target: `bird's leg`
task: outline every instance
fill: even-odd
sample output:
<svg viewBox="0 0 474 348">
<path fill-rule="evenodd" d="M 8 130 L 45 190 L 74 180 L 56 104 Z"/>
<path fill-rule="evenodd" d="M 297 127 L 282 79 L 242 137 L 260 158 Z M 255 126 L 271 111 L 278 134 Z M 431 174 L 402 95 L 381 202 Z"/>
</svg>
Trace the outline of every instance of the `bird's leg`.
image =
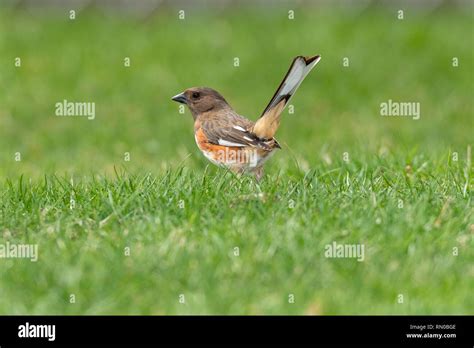
<svg viewBox="0 0 474 348">
<path fill-rule="evenodd" d="M 263 166 L 261 166 L 257 168 L 254 172 L 255 177 L 257 181 L 257 183 L 258 181 L 259 183 L 262 178 L 264 173 L 263 168 Z"/>
</svg>

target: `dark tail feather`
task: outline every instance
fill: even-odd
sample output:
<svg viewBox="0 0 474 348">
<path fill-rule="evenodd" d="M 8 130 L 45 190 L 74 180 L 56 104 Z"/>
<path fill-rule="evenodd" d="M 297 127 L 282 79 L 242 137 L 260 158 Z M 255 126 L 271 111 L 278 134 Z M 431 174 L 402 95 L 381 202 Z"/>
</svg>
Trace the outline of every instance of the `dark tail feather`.
<svg viewBox="0 0 474 348">
<path fill-rule="evenodd" d="M 311 70 L 320 60 L 320 55 L 309 57 L 297 56 L 293 61 L 289 69 L 280 85 L 259 119 L 256 123 L 252 132 L 261 138 L 268 139 L 273 138 L 279 125 L 281 113 L 302 82 Z"/>
</svg>

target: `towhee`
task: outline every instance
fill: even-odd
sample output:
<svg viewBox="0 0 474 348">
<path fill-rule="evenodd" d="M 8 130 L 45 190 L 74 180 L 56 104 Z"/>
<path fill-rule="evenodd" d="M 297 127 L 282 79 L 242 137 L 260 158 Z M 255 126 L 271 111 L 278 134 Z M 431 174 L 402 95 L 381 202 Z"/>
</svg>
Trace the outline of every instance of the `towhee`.
<svg viewBox="0 0 474 348">
<path fill-rule="evenodd" d="M 320 55 L 310 57 L 297 56 L 293 61 L 286 75 L 269 103 L 258 120 L 253 122 L 236 113 L 220 93 L 210 88 L 204 87 L 196 87 L 190 88 L 172 98 L 176 102 L 186 104 L 190 110 L 194 119 L 194 130 L 196 143 L 203 154 L 214 164 L 226 167 L 237 173 L 250 172 L 254 173 L 258 181 L 263 176 L 263 164 L 280 146 L 274 137 L 280 122 L 280 116 L 287 103 L 310 71 L 320 61 Z"/>
</svg>

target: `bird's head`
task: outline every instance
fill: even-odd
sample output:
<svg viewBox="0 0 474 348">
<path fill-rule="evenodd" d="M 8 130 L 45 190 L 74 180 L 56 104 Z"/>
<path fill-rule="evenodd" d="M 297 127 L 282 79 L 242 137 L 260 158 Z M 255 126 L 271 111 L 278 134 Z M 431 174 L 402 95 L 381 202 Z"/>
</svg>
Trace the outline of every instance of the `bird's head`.
<svg viewBox="0 0 474 348">
<path fill-rule="evenodd" d="M 171 98 L 172 100 L 183 104 L 186 104 L 189 108 L 195 120 L 200 114 L 207 112 L 212 111 L 219 111 L 226 108 L 231 108 L 222 96 L 222 95 L 213 89 L 206 87 L 192 87 L 177 95 Z"/>
</svg>

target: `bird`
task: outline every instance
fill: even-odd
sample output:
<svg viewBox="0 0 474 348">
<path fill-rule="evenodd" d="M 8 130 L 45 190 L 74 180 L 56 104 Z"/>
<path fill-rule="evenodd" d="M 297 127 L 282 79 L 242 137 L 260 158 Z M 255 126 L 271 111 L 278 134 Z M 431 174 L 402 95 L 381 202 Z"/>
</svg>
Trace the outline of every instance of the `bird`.
<svg viewBox="0 0 474 348">
<path fill-rule="evenodd" d="M 285 107 L 302 82 L 321 58 L 319 54 L 314 56 L 298 56 L 293 59 L 289 69 L 270 101 L 256 122 L 251 121 L 237 113 L 220 93 L 210 87 L 191 87 L 172 97 L 173 101 L 187 105 L 192 115 L 194 122 L 194 133 L 197 146 L 206 158 L 218 166 L 225 167 L 238 174 L 247 173 L 252 173 L 259 182 L 263 176 L 263 165 L 274 153 L 278 149 L 282 148 L 274 136 L 280 124 L 280 117 Z"/>
</svg>

